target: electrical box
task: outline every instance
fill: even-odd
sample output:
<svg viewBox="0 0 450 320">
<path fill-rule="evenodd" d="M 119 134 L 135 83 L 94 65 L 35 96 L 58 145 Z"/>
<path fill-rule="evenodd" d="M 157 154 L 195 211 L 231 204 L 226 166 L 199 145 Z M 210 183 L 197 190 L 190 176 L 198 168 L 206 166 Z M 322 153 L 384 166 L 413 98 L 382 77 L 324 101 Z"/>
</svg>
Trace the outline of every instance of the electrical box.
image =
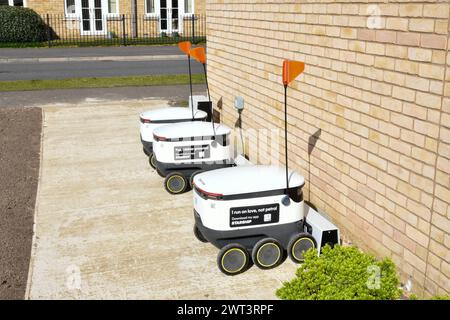
<svg viewBox="0 0 450 320">
<path fill-rule="evenodd" d="M 240 111 L 242 111 L 244 108 L 244 99 L 245 98 L 237 96 L 239 97 L 235 97 L 235 108 Z"/>
</svg>

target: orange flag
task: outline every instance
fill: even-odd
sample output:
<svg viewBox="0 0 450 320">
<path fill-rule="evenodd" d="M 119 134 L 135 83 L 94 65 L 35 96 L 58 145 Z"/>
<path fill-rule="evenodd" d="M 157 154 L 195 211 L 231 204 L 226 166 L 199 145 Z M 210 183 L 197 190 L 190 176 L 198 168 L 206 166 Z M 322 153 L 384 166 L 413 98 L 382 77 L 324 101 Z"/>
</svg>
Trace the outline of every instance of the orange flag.
<svg viewBox="0 0 450 320">
<path fill-rule="evenodd" d="M 187 55 L 189 56 L 190 54 L 191 46 L 191 42 L 189 41 L 184 41 L 186 42 L 182 42 L 178 43 L 178 45 L 179 49 Z"/>
<path fill-rule="evenodd" d="M 206 64 L 206 56 L 205 49 L 202 47 L 198 47 L 194 49 L 191 49 L 190 54 L 192 57 L 198 61 L 203 64 Z"/>
<path fill-rule="evenodd" d="M 301 74 L 304 70 L 305 65 L 304 62 L 296 61 L 284 60 L 283 65 L 283 84 L 286 86 L 290 84 L 295 78 Z"/>
</svg>

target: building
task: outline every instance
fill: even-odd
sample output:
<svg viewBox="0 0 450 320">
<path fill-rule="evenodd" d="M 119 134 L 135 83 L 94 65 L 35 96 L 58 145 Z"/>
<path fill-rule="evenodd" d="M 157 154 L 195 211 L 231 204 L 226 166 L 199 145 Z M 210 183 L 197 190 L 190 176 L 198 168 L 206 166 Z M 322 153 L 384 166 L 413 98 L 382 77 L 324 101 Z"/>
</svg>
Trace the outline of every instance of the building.
<svg viewBox="0 0 450 320">
<path fill-rule="evenodd" d="M 234 127 L 238 117 L 234 104 L 235 95 L 244 98 L 245 108 L 242 114 L 242 129 L 282 128 L 284 119 L 283 106 L 283 88 L 281 84 L 281 64 L 283 59 L 294 59 L 306 62 L 305 71 L 289 92 L 289 121 L 291 166 L 304 175 L 307 181 L 304 191 L 305 197 L 330 216 L 353 243 L 380 257 L 391 257 L 397 265 L 403 282 L 411 281 L 413 290 L 420 295 L 450 294 L 450 101 L 449 4 L 446 0 L 429 2 L 393 1 L 351 1 L 339 2 L 315 0 L 284 1 L 240 0 L 231 1 L 209 0 L 206 9 L 208 20 L 208 65 L 211 93 L 222 121 Z M 270 150 L 269 139 L 258 140 L 258 150 Z M 279 139 L 279 160 L 283 159 L 283 139 Z M 250 158 L 256 151 L 249 150 Z"/>
<path fill-rule="evenodd" d="M 176 33 L 180 34 L 189 31 L 192 15 L 205 15 L 205 0 L 19 0 L 0 0 L 0 5 L 24 6 L 33 9 L 45 18 L 49 15 L 50 24 L 56 33 L 66 34 L 68 30 L 77 30 L 79 35 L 90 36 L 106 35 L 109 31 L 119 32 L 118 28 L 120 24 L 115 22 L 123 16 L 134 17 L 134 21 L 130 18 L 131 29 L 132 36 L 139 36 L 139 31 L 147 35 L 159 33 L 172 34 Z"/>
</svg>

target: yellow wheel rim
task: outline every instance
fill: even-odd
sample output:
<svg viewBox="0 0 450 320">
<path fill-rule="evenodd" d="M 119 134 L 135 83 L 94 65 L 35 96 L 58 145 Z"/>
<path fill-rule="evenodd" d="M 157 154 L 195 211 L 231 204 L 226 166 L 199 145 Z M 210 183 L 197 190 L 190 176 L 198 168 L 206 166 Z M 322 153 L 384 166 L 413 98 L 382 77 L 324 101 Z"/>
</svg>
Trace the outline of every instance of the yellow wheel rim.
<svg viewBox="0 0 450 320">
<path fill-rule="evenodd" d="M 222 257 L 221 262 L 222 268 L 227 272 L 232 274 L 233 273 L 237 273 L 241 271 L 243 269 L 247 262 L 247 257 L 243 251 L 243 250 L 237 248 L 233 248 L 227 251 L 226 251 Z M 224 264 L 224 260 L 227 255 L 232 252 L 234 252 L 234 251 L 238 252 L 242 254 L 244 258 L 244 262 L 241 267 L 237 270 L 233 271 L 227 269 Z"/>
<path fill-rule="evenodd" d="M 310 238 L 303 237 L 298 239 L 297 239 L 291 249 L 291 253 L 294 258 L 299 261 L 303 261 L 305 259 L 303 258 L 298 258 L 295 254 L 294 250 L 297 244 L 302 240 L 306 240 L 310 241 L 311 244 L 313 249 L 315 248 L 315 244 L 314 243 Z"/>
<path fill-rule="evenodd" d="M 256 257 L 258 262 L 261 266 L 266 267 L 266 268 L 271 267 L 276 264 L 279 260 L 281 256 L 281 251 L 278 245 L 277 245 L 274 243 L 270 242 L 265 244 L 259 248 Z M 260 253 L 263 248 L 267 246 L 274 246 L 277 248 L 278 254 L 277 258 L 274 263 L 270 264 L 265 264 L 260 261 Z"/>
<path fill-rule="evenodd" d="M 185 180 L 180 176 L 179 175 L 175 175 L 170 177 L 167 180 L 167 184 L 166 182 L 167 188 L 168 188 L 170 192 L 174 193 L 178 193 L 179 192 L 185 188 L 186 184 Z M 170 186 L 172 180 L 173 182 L 173 179 L 177 179 L 177 178 L 181 179 L 182 183 L 183 181 L 182 188 L 179 189 L 181 190 L 173 190 Z"/>
</svg>

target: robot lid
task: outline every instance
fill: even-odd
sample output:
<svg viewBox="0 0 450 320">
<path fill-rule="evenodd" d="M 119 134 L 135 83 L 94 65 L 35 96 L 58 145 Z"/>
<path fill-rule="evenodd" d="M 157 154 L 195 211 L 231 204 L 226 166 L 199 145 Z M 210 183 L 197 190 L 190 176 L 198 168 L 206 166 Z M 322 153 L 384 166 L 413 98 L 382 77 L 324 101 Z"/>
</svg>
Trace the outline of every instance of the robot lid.
<svg viewBox="0 0 450 320">
<path fill-rule="evenodd" d="M 198 174 L 194 178 L 194 185 L 204 193 L 213 195 L 216 197 L 269 191 L 278 190 L 282 190 L 286 188 L 286 176 L 284 167 L 274 166 L 255 165 L 253 166 L 240 166 L 215 170 Z M 289 173 L 289 188 L 301 188 L 305 183 L 304 177 L 295 172 L 290 170 Z"/>
<path fill-rule="evenodd" d="M 213 124 L 209 122 L 197 121 L 189 122 L 183 122 L 166 125 L 163 125 L 154 129 L 153 132 L 155 134 L 153 135 L 164 139 L 161 140 L 166 140 L 187 138 L 206 137 L 219 136 L 227 135 L 231 133 L 231 129 L 223 124 L 214 123 L 215 133 L 213 129 L 212 125 Z"/>
<path fill-rule="evenodd" d="M 186 121 L 191 120 L 192 116 L 192 112 L 190 108 L 180 107 L 167 107 L 146 111 L 140 114 L 141 122 L 150 123 L 167 123 L 172 121 L 176 122 L 181 121 Z M 202 120 L 207 117 L 207 113 L 203 111 L 199 110 L 194 110 L 194 118 L 197 120 Z"/>
</svg>

